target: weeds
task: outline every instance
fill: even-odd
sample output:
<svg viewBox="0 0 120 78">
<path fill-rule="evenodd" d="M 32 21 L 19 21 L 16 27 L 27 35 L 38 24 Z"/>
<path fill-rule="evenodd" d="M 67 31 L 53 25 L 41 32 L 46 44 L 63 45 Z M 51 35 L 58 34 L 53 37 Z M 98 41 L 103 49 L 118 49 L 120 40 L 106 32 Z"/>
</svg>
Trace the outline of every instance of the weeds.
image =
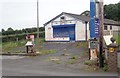
<svg viewBox="0 0 120 78">
<path fill-rule="evenodd" d="M 53 49 L 51 50 L 44 50 L 40 51 L 42 55 L 51 54 L 53 54 L 57 52 L 57 51 Z"/>
<path fill-rule="evenodd" d="M 98 64 L 97 60 L 86 60 L 84 63 L 85 65 L 92 66 L 96 65 L 97 67 L 97 62 Z"/>
<path fill-rule="evenodd" d="M 25 45 L 27 41 L 28 40 L 18 40 L 20 41 L 16 41 L 6 42 L 2 43 L 2 52 L 8 52 L 14 48 L 19 47 L 25 46 Z M 37 39 L 36 37 L 35 42 L 35 44 L 39 44 L 44 42 L 44 38 L 41 38 Z M 20 51 L 16 51 L 16 53 L 22 52 Z"/>
<path fill-rule="evenodd" d="M 79 48 L 80 47 L 87 47 L 87 43 L 85 42 L 78 42 L 75 47 Z"/>
<path fill-rule="evenodd" d="M 59 60 L 53 61 L 57 64 L 60 64 L 62 62 Z"/>
<path fill-rule="evenodd" d="M 77 56 L 74 56 L 69 59 L 71 60 L 67 62 L 70 64 L 75 64 L 77 62 L 78 58 Z"/>
</svg>

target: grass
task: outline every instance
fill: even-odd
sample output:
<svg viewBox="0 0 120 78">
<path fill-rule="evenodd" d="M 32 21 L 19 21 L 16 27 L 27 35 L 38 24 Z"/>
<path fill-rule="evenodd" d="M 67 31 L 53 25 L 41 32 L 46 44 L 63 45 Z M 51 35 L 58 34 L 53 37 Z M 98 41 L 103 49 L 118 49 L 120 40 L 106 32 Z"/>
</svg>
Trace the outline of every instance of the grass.
<svg viewBox="0 0 120 78">
<path fill-rule="evenodd" d="M 117 44 L 119 44 L 120 46 L 120 35 L 116 36 L 113 37 L 116 39 Z"/>
<path fill-rule="evenodd" d="M 87 43 L 85 42 L 78 42 L 75 47 L 79 48 L 80 47 L 87 47 Z"/>
<path fill-rule="evenodd" d="M 13 49 L 14 48 L 18 47 L 25 46 L 26 42 L 26 40 L 21 40 L 17 42 L 16 41 L 6 42 L 2 43 L 2 51 L 9 51 Z"/>
<path fill-rule="evenodd" d="M 27 41 L 28 40 L 21 40 L 17 42 L 17 41 L 6 42 L 2 43 L 2 52 L 8 52 L 13 49 L 19 47 L 25 46 L 25 45 Z M 44 42 L 44 38 L 41 38 L 37 39 L 36 37 L 35 42 L 35 44 L 39 44 Z M 16 51 L 16 53 L 20 53 L 24 51 L 22 51 Z M 1 47 L 1 46 L 0 45 L 0 47 Z"/>
<path fill-rule="evenodd" d="M 88 66 L 87 70 L 94 71 L 98 70 L 99 69 L 97 60 L 86 60 L 85 59 L 84 64 Z"/>
<path fill-rule="evenodd" d="M 85 60 L 84 64 L 90 66 L 97 65 L 97 61 L 95 60 Z"/>
<path fill-rule="evenodd" d="M 44 42 L 46 40 L 43 38 L 36 38 L 35 40 L 35 44 L 39 44 Z"/>
<path fill-rule="evenodd" d="M 60 64 L 62 62 L 59 60 L 53 61 L 57 64 Z"/>
<path fill-rule="evenodd" d="M 70 64 L 75 64 L 77 62 L 78 58 L 77 56 L 73 56 L 73 58 L 72 56 L 68 62 Z"/>
</svg>

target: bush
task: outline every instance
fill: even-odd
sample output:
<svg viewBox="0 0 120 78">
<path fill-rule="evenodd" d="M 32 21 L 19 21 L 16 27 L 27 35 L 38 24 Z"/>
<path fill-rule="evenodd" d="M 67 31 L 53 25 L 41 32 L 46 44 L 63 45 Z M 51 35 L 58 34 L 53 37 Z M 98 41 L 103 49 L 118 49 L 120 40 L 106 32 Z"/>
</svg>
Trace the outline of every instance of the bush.
<svg viewBox="0 0 120 78">
<path fill-rule="evenodd" d="M 108 65 L 106 65 L 108 64 L 104 65 L 103 69 L 104 71 L 108 71 Z"/>
</svg>

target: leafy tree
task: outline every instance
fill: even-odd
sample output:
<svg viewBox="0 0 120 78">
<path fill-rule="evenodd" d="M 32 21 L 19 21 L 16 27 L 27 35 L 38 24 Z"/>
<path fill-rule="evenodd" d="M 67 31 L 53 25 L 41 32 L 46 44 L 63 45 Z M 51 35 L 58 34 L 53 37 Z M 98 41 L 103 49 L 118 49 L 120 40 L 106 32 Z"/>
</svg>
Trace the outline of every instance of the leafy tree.
<svg viewBox="0 0 120 78">
<path fill-rule="evenodd" d="M 45 28 L 44 27 L 40 27 L 39 30 L 40 31 L 45 31 Z"/>
<path fill-rule="evenodd" d="M 6 30 L 9 31 L 15 31 L 10 27 Z"/>
<path fill-rule="evenodd" d="M 4 28 L 3 30 L 2 28 L 2 32 L 5 32 Z"/>
<path fill-rule="evenodd" d="M 106 15 L 105 18 L 111 19 L 116 21 L 120 21 L 120 2 L 116 4 L 112 4 L 106 5 L 104 7 L 104 14 Z"/>
<path fill-rule="evenodd" d="M 116 21 L 120 21 L 120 2 L 116 4 L 114 4 L 104 5 L 104 17 L 108 19 L 111 19 Z M 80 14 L 81 15 L 90 16 L 90 11 L 85 11 Z"/>
</svg>

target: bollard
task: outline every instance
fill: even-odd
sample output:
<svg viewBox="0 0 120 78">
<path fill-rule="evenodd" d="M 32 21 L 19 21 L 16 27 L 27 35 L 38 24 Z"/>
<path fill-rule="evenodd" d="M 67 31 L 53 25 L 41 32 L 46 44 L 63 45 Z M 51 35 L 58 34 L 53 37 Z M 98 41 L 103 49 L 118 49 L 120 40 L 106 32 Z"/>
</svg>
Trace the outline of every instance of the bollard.
<svg viewBox="0 0 120 78">
<path fill-rule="evenodd" d="M 115 42 L 114 44 L 115 40 L 114 38 L 111 38 L 112 43 L 111 44 L 107 46 L 108 50 L 108 54 L 107 52 L 108 56 L 108 71 L 113 72 L 118 72 L 117 61 L 117 54 L 118 46 Z"/>
</svg>

